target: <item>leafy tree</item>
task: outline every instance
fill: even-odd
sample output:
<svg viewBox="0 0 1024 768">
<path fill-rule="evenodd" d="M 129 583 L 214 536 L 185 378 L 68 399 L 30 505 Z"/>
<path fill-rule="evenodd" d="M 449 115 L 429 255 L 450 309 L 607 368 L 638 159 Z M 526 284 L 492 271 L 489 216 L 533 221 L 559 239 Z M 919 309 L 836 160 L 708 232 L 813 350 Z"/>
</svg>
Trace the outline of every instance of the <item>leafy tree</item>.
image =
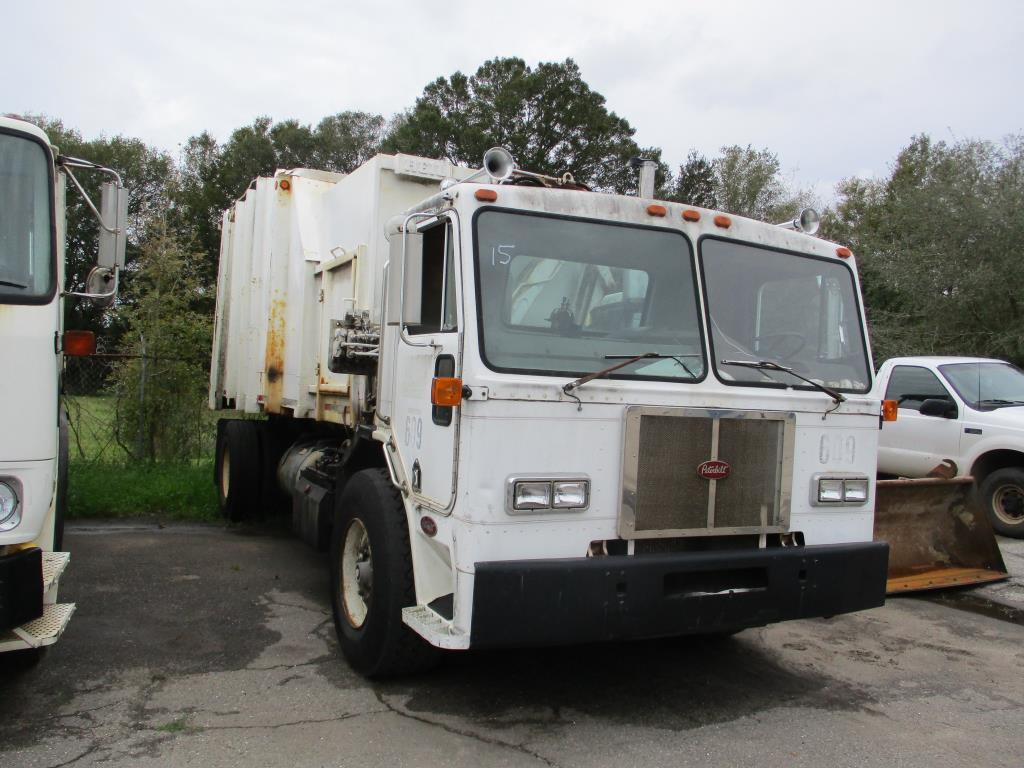
<svg viewBox="0 0 1024 768">
<path fill-rule="evenodd" d="M 840 185 L 836 207 L 826 219 L 828 236 L 848 242 L 858 254 L 877 360 L 900 354 L 973 354 L 1000 357 L 1024 364 L 1024 304 L 1018 287 L 1024 282 L 1024 266 L 1016 253 L 1024 234 L 1024 137 L 1014 136 L 1002 145 L 968 139 L 951 145 L 918 135 L 899 155 L 887 180 L 850 179 Z"/>
<path fill-rule="evenodd" d="M 478 166 L 485 151 L 494 146 L 506 146 L 523 169 L 554 176 L 571 173 L 573 177 L 598 189 L 625 193 L 636 189 L 636 171 L 628 168 L 629 159 L 640 155 L 660 161 L 660 149 L 639 147 L 633 138 L 634 130 L 627 121 L 607 109 L 604 97 L 588 87 L 574 61 L 540 63 L 532 69 L 520 58 L 489 59 L 471 76 L 458 72 L 429 83 L 410 111 L 399 119 L 384 144 L 387 150 L 434 157 L 444 157 L 456 163 Z M 663 166 L 658 181 L 663 183 L 667 172 Z"/>
<path fill-rule="evenodd" d="M 714 163 L 695 150 L 690 150 L 685 162 L 681 165 L 673 187 L 670 194 L 670 199 L 699 207 L 714 209 L 718 207 L 717 182 Z"/>
<path fill-rule="evenodd" d="M 258 117 L 252 124 L 235 130 L 222 146 L 206 131 L 189 139 L 182 152 L 179 175 L 180 181 L 174 193 L 176 208 L 172 221 L 175 229 L 183 239 L 194 241 L 205 258 L 200 277 L 208 285 L 214 284 L 219 249 L 221 213 L 243 193 L 255 177 L 272 175 L 279 168 L 309 167 L 346 173 L 351 171 L 378 151 L 385 126 L 385 118 L 370 113 L 346 111 L 322 119 L 315 128 L 292 119 L 275 123 L 268 117 Z"/>
<path fill-rule="evenodd" d="M 201 458 L 209 440 L 209 420 L 205 418 L 205 396 L 208 379 L 208 361 L 212 335 L 212 318 L 208 313 L 195 308 L 203 289 L 200 277 L 201 259 L 189 251 L 165 229 L 159 227 L 141 250 L 135 282 L 138 298 L 132 305 L 119 308 L 119 315 L 126 328 L 119 351 L 129 356 L 115 371 L 113 390 L 117 397 L 115 433 L 119 444 L 135 459 L 156 460 Z"/>
<path fill-rule="evenodd" d="M 722 147 L 720 155 L 713 160 L 715 195 L 718 207 L 730 213 L 766 221 L 788 218 L 810 197 L 806 192 L 791 191 L 781 175 L 781 165 L 776 154 L 767 149 L 756 150 L 751 146 L 743 147 L 733 145 Z"/>
</svg>

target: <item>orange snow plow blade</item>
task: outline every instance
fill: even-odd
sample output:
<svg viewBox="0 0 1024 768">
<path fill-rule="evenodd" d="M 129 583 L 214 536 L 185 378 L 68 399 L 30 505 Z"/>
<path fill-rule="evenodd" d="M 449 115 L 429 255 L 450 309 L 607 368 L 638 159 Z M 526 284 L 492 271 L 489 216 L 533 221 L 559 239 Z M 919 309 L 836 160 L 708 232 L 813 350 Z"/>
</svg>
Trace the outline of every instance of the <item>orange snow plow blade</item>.
<svg viewBox="0 0 1024 768">
<path fill-rule="evenodd" d="M 985 512 L 970 501 L 972 477 L 957 477 L 950 479 L 935 478 L 882 480 L 877 481 L 874 530 L 874 539 L 888 542 L 890 546 L 887 594 L 956 587 L 1001 580 L 1009 577 L 994 534 Z"/>
</svg>

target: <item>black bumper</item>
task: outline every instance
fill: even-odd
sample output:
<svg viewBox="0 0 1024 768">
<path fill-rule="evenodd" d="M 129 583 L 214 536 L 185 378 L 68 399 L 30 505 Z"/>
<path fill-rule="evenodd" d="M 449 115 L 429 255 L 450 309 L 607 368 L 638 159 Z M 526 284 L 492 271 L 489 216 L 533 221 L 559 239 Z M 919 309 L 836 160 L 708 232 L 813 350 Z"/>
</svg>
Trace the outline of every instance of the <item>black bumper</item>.
<svg viewBox="0 0 1024 768">
<path fill-rule="evenodd" d="M 567 559 L 477 563 L 474 589 L 471 648 L 550 645 L 722 632 L 792 619 L 830 616 L 884 605 L 889 545 L 881 541 L 854 544 Z"/>
<path fill-rule="evenodd" d="M 5 631 L 40 617 L 43 611 L 42 551 L 36 547 L 0 557 L 0 631 Z"/>
</svg>

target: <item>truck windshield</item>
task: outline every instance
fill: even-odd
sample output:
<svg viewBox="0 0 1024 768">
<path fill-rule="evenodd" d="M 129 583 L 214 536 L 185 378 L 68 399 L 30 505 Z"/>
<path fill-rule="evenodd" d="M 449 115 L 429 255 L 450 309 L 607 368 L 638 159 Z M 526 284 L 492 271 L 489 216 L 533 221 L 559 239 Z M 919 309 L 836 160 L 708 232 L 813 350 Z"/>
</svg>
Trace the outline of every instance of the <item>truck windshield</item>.
<svg viewBox="0 0 1024 768">
<path fill-rule="evenodd" d="M 852 271 L 843 263 L 714 238 L 701 240 L 701 264 L 705 282 L 715 373 L 727 384 L 809 387 L 786 373 L 722 364 L 721 360 L 768 361 L 779 363 L 816 382 L 836 390 L 863 393 L 870 388 L 869 366 Z"/>
<path fill-rule="evenodd" d="M 972 362 L 940 365 L 939 369 L 968 405 L 979 410 L 989 410 L 995 408 L 1024 405 L 1024 372 L 1008 363 L 998 362 Z"/>
<path fill-rule="evenodd" d="M 54 278 L 51 234 L 51 200 L 49 160 L 41 145 L 32 140 L 10 134 L 0 133 L 0 303 L 33 303 L 52 295 Z"/>
<path fill-rule="evenodd" d="M 609 374 L 609 378 L 646 378 L 691 381 L 704 379 L 706 367 L 699 316 L 693 257 L 689 241 L 679 232 L 487 209 L 476 216 L 475 228 L 481 350 L 485 362 L 492 370 L 576 377 L 610 367 L 609 357 L 661 353 L 666 357 L 648 357 Z"/>
</svg>

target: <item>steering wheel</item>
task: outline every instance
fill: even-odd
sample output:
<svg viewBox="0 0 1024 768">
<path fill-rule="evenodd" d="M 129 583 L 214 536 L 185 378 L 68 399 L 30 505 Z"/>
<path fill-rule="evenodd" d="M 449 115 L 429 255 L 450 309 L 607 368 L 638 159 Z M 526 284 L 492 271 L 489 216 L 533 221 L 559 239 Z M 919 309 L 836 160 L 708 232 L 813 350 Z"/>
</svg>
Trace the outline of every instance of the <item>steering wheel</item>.
<svg viewBox="0 0 1024 768">
<path fill-rule="evenodd" d="M 765 355 L 785 361 L 791 359 L 806 346 L 806 338 L 801 334 L 793 332 L 777 333 L 754 337 L 753 341 L 759 344 L 763 341 L 765 345 L 760 349 Z"/>
</svg>

